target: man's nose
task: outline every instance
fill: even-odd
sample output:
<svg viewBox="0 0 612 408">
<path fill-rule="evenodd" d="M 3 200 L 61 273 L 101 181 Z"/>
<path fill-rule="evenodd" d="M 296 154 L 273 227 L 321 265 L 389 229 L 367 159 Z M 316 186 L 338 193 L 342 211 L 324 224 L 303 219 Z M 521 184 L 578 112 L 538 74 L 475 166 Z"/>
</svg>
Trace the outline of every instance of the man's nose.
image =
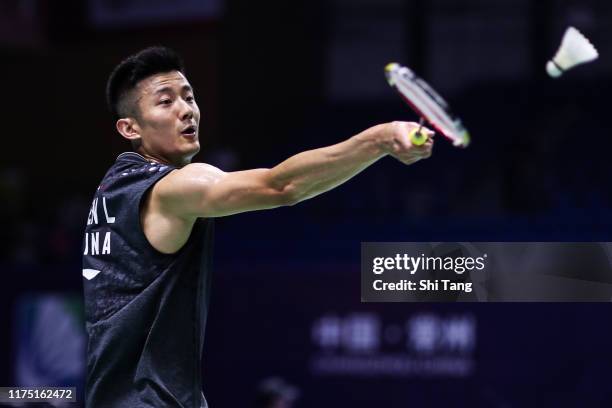
<svg viewBox="0 0 612 408">
<path fill-rule="evenodd" d="M 181 120 L 192 119 L 194 115 L 194 110 L 192 106 L 186 101 L 185 100 L 181 100 L 180 114 L 180 118 Z"/>
</svg>

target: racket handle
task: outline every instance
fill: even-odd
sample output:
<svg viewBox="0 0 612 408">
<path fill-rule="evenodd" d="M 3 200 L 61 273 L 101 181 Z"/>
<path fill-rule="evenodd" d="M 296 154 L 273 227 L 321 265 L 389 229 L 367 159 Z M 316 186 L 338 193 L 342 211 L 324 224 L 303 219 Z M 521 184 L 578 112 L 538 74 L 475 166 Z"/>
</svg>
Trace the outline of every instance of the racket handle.
<svg viewBox="0 0 612 408">
<path fill-rule="evenodd" d="M 420 146 L 423 145 L 427 141 L 428 137 L 426 133 L 421 130 L 421 128 L 417 128 L 410 131 L 408 136 L 412 144 L 416 146 Z"/>
</svg>

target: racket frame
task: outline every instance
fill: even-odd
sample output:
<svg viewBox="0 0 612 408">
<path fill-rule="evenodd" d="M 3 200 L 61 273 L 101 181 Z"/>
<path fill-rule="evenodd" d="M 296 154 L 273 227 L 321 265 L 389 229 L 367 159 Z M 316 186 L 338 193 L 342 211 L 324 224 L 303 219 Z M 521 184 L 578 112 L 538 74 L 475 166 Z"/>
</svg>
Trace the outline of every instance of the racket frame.
<svg viewBox="0 0 612 408">
<path fill-rule="evenodd" d="M 452 113 L 448 104 L 429 84 L 407 67 L 394 63 L 386 65 L 385 72 L 388 83 L 399 93 L 402 98 L 420 117 L 424 119 L 439 133 L 450 140 L 454 146 L 461 147 L 468 147 L 470 140 L 469 133 L 457 116 Z"/>
</svg>

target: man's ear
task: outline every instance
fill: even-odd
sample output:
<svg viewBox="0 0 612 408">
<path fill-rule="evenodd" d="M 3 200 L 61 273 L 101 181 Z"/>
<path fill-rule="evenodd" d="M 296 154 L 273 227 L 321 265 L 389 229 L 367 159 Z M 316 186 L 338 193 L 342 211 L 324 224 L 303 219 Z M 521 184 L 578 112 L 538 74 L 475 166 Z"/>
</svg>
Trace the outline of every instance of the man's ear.
<svg viewBox="0 0 612 408">
<path fill-rule="evenodd" d="M 131 141 L 132 143 L 140 141 L 141 137 L 140 132 L 140 128 L 136 120 L 132 118 L 122 118 L 116 121 L 116 128 L 121 135 L 125 138 Z"/>
</svg>

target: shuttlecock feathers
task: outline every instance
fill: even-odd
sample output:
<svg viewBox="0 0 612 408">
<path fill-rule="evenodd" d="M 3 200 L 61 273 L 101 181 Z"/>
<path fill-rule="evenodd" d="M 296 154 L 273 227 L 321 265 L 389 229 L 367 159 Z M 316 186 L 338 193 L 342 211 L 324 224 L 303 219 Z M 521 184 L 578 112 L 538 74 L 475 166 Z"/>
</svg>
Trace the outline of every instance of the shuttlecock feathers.
<svg viewBox="0 0 612 408">
<path fill-rule="evenodd" d="M 569 27 L 564 34 L 561 45 L 552 60 L 547 63 L 546 70 L 551 77 L 559 77 L 565 71 L 569 70 L 577 65 L 589 62 L 595 60 L 599 54 L 591 42 L 574 27 Z"/>
</svg>

